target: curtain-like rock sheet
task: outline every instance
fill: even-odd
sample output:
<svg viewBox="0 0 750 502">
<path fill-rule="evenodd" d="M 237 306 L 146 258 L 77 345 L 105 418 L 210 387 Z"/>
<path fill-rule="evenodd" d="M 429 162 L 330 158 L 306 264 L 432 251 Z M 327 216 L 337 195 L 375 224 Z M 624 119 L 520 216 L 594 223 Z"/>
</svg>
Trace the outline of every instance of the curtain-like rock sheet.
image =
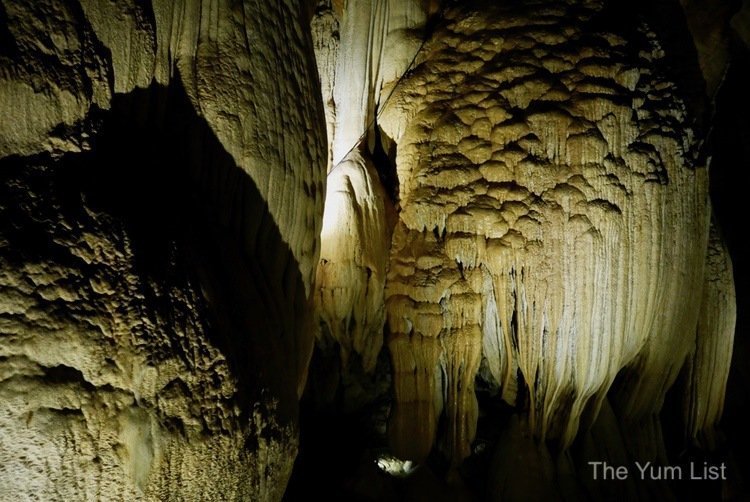
<svg viewBox="0 0 750 502">
<path fill-rule="evenodd" d="M 0 1 L 0 174 L 4 191 L 0 203 L 0 401 L 0 498 L 91 499 L 269 500 L 281 498 L 295 457 L 297 401 L 312 348 L 311 293 L 318 259 L 325 187 L 325 130 L 306 7 L 302 2 L 204 1 Z"/>
<path fill-rule="evenodd" d="M 309 31 L 308 2 L 208 1 L 0 0 L 0 312 L 0 402 L 0 482 L 0 499 L 28 493 L 50 498 L 280 499 L 296 450 L 296 407 L 315 333 L 334 340 L 344 366 L 355 356 L 369 372 L 378 358 L 386 315 L 395 383 L 390 435 L 398 457 L 425 460 L 437 441 L 456 465 L 469 454 L 479 412 L 473 384 L 480 373 L 519 414 L 502 434 L 494 467 L 498 494 L 521 497 L 552 476 L 569 484 L 574 466 L 551 455 L 542 442 L 567 447 L 581 429 L 584 455 L 595 460 L 605 449 L 615 460 L 664 460 L 658 413 L 674 380 L 685 369 L 687 434 L 709 444 L 723 404 L 735 315 L 731 265 L 717 235 L 709 236 L 707 173 L 698 151 L 692 104 L 666 69 L 668 49 L 647 23 L 617 23 L 603 1 L 454 2 L 415 60 L 437 1 L 321 0 Z M 702 19 L 700 3 L 683 1 L 710 94 L 723 77 L 725 25 Z M 396 152 L 398 218 L 395 227 L 382 169 L 372 161 L 376 121 L 387 150 Z M 536 475 L 516 478 L 516 462 Z M 747 25 L 741 10 L 734 28 Z"/>
<path fill-rule="evenodd" d="M 659 67 L 664 50 L 645 24 L 627 33 L 614 33 L 598 2 L 538 2 L 474 11 L 469 7 L 448 10 L 446 26 L 438 30 L 419 55 L 417 68 L 398 87 L 380 122 L 385 132 L 397 143 L 400 212 L 394 235 L 386 297 L 397 401 L 392 426 L 397 450 L 406 456 L 424 458 L 433 440 L 442 406 L 446 417 L 446 451 L 459 460 L 467 455 L 478 413 L 472 385 L 481 360 L 509 403 L 527 407 L 532 433 L 567 446 L 576 435 L 582 415 L 591 421 L 617 374 L 628 367 L 616 406 L 625 421 L 637 422 L 659 411 L 666 393 L 692 350 L 700 306 L 709 223 L 707 171 L 700 162 L 688 115 L 673 82 Z"/>
</svg>

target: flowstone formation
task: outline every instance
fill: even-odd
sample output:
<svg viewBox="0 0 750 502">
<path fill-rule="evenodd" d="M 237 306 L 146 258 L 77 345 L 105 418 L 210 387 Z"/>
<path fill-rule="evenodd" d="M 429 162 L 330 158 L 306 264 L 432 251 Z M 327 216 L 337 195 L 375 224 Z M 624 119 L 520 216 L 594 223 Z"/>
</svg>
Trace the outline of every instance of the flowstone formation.
<svg viewBox="0 0 750 502">
<path fill-rule="evenodd" d="M 311 23 L 326 116 L 329 151 L 329 169 L 327 179 L 326 204 L 321 235 L 321 251 L 315 286 L 316 327 L 319 347 L 324 353 L 338 351 L 339 368 L 326 368 L 327 373 L 339 371 L 345 381 L 356 370 L 368 375 L 374 371 L 383 343 L 383 329 L 385 322 L 384 290 L 394 215 L 394 208 L 383 182 L 383 175 L 373 164 L 377 104 L 385 101 L 384 94 L 409 67 L 421 44 L 422 34 L 431 8 L 430 3 L 394 0 L 351 0 L 342 4 L 321 0 Z"/>
<path fill-rule="evenodd" d="M 310 304 L 318 257 L 325 188 L 325 131 L 307 7 L 297 2 L 152 1 L 7 1 L 0 2 L 0 149 L 0 410 L 0 499 L 89 500 L 276 500 L 282 498 L 297 450 L 297 402 L 304 385 L 312 344 Z"/>
<path fill-rule="evenodd" d="M 717 371 L 705 380 L 696 375 L 691 392 L 693 400 L 721 400 L 730 358 L 734 316 L 728 311 L 724 322 L 698 321 L 703 297 L 705 315 L 734 302 L 731 278 L 709 284 L 722 292 L 702 294 L 709 233 L 707 170 L 684 101 L 662 66 L 663 51 L 657 38 L 644 23 L 622 34 L 598 2 L 537 2 L 530 4 L 447 10 L 444 24 L 421 51 L 414 69 L 399 84 L 380 121 L 384 134 L 396 144 L 400 211 L 392 243 L 386 298 L 396 402 L 390 428 L 397 453 L 423 461 L 433 446 L 441 413 L 447 421 L 440 442 L 457 463 L 470 453 L 478 412 L 473 383 L 478 372 L 496 387 L 505 401 L 526 410 L 531 431 L 538 438 L 569 446 L 584 422 L 593 422 L 618 373 L 624 375 L 613 398 L 623 423 L 635 423 L 660 411 L 664 398 L 688 358 L 709 359 Z M 696 410 L 716 403 L 691 404 L 692 433 L 712 427 L 717 416 Z M 726 264 L 726 253 L 713 246 L 709 262 Z M 711 340 L 721 340 L 719 353 Z"/>
<path fill-rule="evenodd" d="M 480 410 L 475 385 L 506 403 L 512 417 L 498 423 L 491 472 L 495 496 L 521 499 L 527 493 L 553 496 L 553 483 L 567 484 L 566 497 L 615 495 L 581 481 L 587 460 L 669 462 L 660 417 L 665 406 L 681 410 L 668 424 L 689 443 L 715 448 L 731 360 L 736 314 L 732 267 L 709 203 L 710 126 L 713 103 L 729 62 L 731 7 L 712 3 L 664 2 L 632 9 L 621 3 L 597 1 L 456 2 L 320 1 L 312 22 L 327 119 L 330 161 L 320 264 L 315 289 L 319 348 L 339 350 L 342 376 L 355 355 L 366 373 L 374 369 L 383 329 L 392 367 L 393 398 L 387 434 L 395 457 L 424 464 L 439 450 L 455 472 L 474 451 Z M 665 486 L 640 487 L 630 483 L 625 491 L 630 498 L 673 496 Z"/>
</svg>

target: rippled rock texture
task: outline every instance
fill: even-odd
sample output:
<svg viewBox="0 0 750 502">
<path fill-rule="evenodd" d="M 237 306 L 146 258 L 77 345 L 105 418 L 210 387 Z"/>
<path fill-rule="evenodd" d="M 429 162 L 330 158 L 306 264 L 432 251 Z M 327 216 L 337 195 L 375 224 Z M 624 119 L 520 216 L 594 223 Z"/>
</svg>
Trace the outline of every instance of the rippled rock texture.
<svg viewBox="0 0 750 502">
<path fill-rule="evenodd" d="M 397 163 L 401 209 L 393 240 L 386 302 L 391 333 L 397 404 L 394 429 L 397 444 L 407 445 L 409 456 L 425 457 L 431 447 L 440 410 L 446 414 L 449 451 L 459 458 L 467 456 L 477 418 L 474 379 L 483 361 L 484 374 L 511 404 L 527 399 L 530 427 L 540 439 L 556 438 L 566 446 L 574 439 L 584 413 L 593 418 L 620 370 L 628 369 L 616 398 L 629 421 L 657 412 L 686 358 L 694 352 L 709 229 L 707 172 L 676 87 L 659 68 L 663 53 L 657 38 L 644 26 L 625 35 L 612 31 L 596 6 L 544 4 L 523 8 L 449 12 L 447 26 L 424 48 L 418 67 L 402 84 L 383 121 L 385 131 L 398 145 Z M 720 368 L 728 368 L 730 356 L 718 356 Z M 707 322 L 725 337 L 733 331 Z"/>
</svg>

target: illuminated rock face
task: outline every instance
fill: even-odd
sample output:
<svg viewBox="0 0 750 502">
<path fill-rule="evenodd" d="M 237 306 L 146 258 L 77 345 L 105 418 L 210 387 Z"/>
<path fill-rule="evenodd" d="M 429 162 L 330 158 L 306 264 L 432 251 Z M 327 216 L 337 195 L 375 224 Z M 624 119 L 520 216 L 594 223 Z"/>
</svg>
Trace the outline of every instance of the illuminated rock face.
<svg viewBox="0 0 750 502">
<path fill-rule="evenodd" d="M 443 446 L 456 462 L 468 455 L 478 416 L 473 382 L 478 371 L 499 388 L 506 402 L 526 408 L 533 435 L 569 445 L 583 420 L 593 420 L 618 373 L 626 369 L 616 397 L 623 422 L 635 422 L 659 411 L 665 395 L 694 349 L 701 302 L 710 216 L 706 166 L 701 164 L 685 108 L 673 83 L 660 69 L 662 51 L 655 36 L 643 27 L 625 37 L 609 31 L 597 4 L 541 3 L 522 7 L 447 11 L 447 22 L 423 48 L 416 67 L 398 87 L 381 120 L 383 130 L 397 145 L 400 213 L 393 237 L 386 293 L 386 305 L 394 370 L 396 406 L 390 430 L 398 455 L 423 460 L 432 447 L 441 413 L 447 418 Z M 730 357 L 717 353 L 713 336 L 730 337 L 734 328 L 707 320 L 700 324 L 717 327 L 722 335 L 698 335 L 698 368 L 706 356 L 726 373 Z M 704 297 L 712 304 L 734 301 L 732 282 L 710 283 Z M 693 408 L 698 430 L 716 420 L 714 413 Z M 720 376 L 712 392 L 721 397 L 726 376 Z M 697 370 L 695 397 L 707 389 Z M 716 315 L 715 307 L 707 307 L 706 316 Z M 716 401 L 704 405 L 715 411 Z"/>
<path fill-rule="evenodd" d="M 315 305 L 319 345 L 325 352 L 332 343 L 339 349 L 342 375 L 349 375 L 350 355 L 355 355 L 364 374 L 372 373 L 382 346 L 384 323 L 384 289 L 393 221 L 393 208 L 372 158 L 377 105 L 390 93 L 396 81 L 406 70 L 418 50 L 429 7 L 421 2 L 394 0 L 350 0 L 342 6 L 324 0 L 319 2 L 312 26 L 326 116 L 329 147 L 329 172 L 327 180 L 326 203 L 321 240 L 322 247 L 315 286 Z"/>
<path fill-rule="evenodd" d="M 342 13 L 339 26 L 341 42 L 336 61 L 335 82 L 333 86 L 333 95 L 336 111 L 335 127 L 332 140 L 332 157 L 334 166 L 344 159 L 350 150 L 357 146 L 373 123 L 376 109 L 383 87 L 397 79 L 405 72 L 420 45 L 422 28 L 426 20 L 426 13 L 422 2 L 393 0 L 348 0 Z"/>
<path fill-rule="evenodd" d="M 321 239 L 322 243 L 321 260 L 317 270 L 316 302 L 323 330 L 340 346 L 342 367 L 346 369 L 351 353 L 357 354 L 361 359 L 362 368 L 366 373 L 373 370 L 382 346 L 385 315 L 383 296 L 388 261 L 392 214 L 374 166 L 359 153 L 350 154 L 329 173 L 327 187 L 326 202 Z"/>
<path fill-rule="evenodd" d="M 85 146 L 85 140 L 75 128 L 85 128 L 87 115 L 92 105 L 107 109 L 114 93 L 124 93 L 156 83 L 167 86 L 177 76 L 196 111 L 203 116 L 225 149 L 258 186 L 286 242 L 291 245 L 308 289 L 317 263 L 317 241 L 323 200 L 319 195 L 323 188 L 318 158 L 322 153 L 318 139 L 321 108 L 315 74 L 309 31 L 301 28 L 309 16 L 294 2 L 253 9 L 249 4 L 192 0 L 147 3 L 86 0 L 71 3 L 48 0 L 40 2 L 7 2 L 3 4 L 11 43 L 4 44 L 2 83 L 0 102 L 12 115 L 3 121 L 3 140 L 0 155 L 76 151 Z M 300 103 L 292 113 L 279 114 L 284 102 Z"/>
<path fill-rule="evenodd" d="M 0 499 L 107 499 L 264 500 L 281 498 L 297 449 L 297 404 L 312 347 L 309 304 L 318 258 L 325 189 L 325 131 L 306 8 L 300 2 L 142 1 L 0 1 L 0 174 L 2 181 L 0 224 Z"/>
</svg>

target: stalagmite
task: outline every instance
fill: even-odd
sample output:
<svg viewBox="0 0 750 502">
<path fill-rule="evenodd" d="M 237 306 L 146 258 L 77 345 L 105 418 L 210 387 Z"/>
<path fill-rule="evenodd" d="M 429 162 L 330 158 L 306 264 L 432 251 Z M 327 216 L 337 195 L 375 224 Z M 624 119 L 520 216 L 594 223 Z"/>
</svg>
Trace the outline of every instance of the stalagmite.
<svg viewBox="0 0 750 502">
<path fill-rule="evenodd" d="M 329 173 L 321 240 L 321 260 L 317 273 L 315 297 L 321 323 L 325 332 L 324 336 L 330 336 L 339 344 L 343 369 L 347 368 L 350 355 L 355 352 L 360 358 L 365 373 L 373 370 L 382 345 L 385 317 L 383 296 L 393 214 L 372 163 L 357 152 L 352 152 Z"/>
</svg>

